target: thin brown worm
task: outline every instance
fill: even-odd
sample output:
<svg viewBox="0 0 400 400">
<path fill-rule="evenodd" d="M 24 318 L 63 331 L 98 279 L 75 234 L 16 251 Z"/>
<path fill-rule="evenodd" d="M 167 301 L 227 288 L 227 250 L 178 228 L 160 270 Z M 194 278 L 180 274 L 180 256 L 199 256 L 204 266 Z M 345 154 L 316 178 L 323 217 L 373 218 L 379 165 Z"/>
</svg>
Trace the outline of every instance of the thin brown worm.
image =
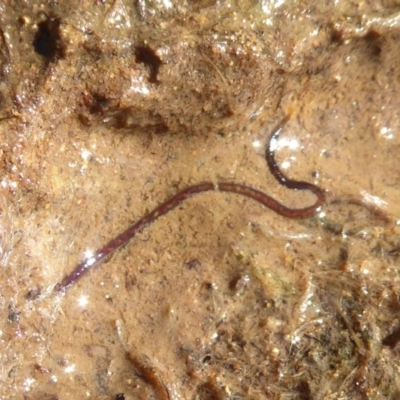
<svg viewBox="0 0 400 400">
<path fill-rule="evenodd" d="M 81 278 L 93 267 L 100 264 L 104 259 L 133 238 L 139 232 L 145 227 L 153 223 L 156 219 L 172 210 L 178 206 L 185 200 L 197 194 L 210 191 L 228 192 L 241 195 L 252 199 L 265 206 L 278 214 L 288 218 L 297 219 L 301 219 L 313 216 L 317 211 L 325 202 L 325 195 L 324 191 L 315 185 L 307 182 L 291 180 L 285 176 L 278 166 L 275 159 L 274 150 L 271 145 L 273 141 L 277 141 L 282 130 L 289 117 L 285 117 L 277 126 L 273 131 L 268 141 L 265 156 L 270 171 L 279 182 L 285 187 L 296 190 L 307 190 L 312 192 L 317 198 L 314 204 L 308 207 L 297 209 L 289 208 L 268 195 L 256 189 L 245 185 L 234 183 L 227 183 L 223 182 L 216 184 L 209 182 L 202 183 L 188 187 L 176 194 L 168 200 L 143 217 L 130 227 L 108 243 L 91 257 L 84 260 L 69 274 L 55 287 L 58 292 L 64 292 Z"/>
</svg>

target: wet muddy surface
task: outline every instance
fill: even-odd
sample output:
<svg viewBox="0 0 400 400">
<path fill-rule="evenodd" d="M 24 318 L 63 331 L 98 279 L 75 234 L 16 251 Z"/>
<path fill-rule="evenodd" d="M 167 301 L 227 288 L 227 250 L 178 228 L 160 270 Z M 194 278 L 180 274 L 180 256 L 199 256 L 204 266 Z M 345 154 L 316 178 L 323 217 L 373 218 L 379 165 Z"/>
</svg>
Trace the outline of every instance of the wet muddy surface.
<svg viewBox="0 0 400 400">
<path fill-rule="evenodd" d="M 400 283 L 400 78 L 400 2 L 394 1 L 359 2 L 271 1 L 218 2 L 153 1 L 29 2 L 28 6 L 18 2 L 0 0 L 0 399 L 49 399 L 399 399 Z M 90 259 L 99 248 L 177 192 L 200 182 L 234 182 L 257 188 L 292 208 L 304 208 L 316 201 L 312 193 L 289 190 L 278 183 L 267 168 L 264 153 L 270 133 L 285 115 L 290 115 L 275 150 L 277 163 L 286 176 L 315 184 L 326 192 L 327 202 L 313 217 L 300 220 L 285 218 L 243 196 L 215 191 L 197 194 L 141 231 L 135 238 L 61 294 L 56 285 L 84 259 Z"/>
</svg>

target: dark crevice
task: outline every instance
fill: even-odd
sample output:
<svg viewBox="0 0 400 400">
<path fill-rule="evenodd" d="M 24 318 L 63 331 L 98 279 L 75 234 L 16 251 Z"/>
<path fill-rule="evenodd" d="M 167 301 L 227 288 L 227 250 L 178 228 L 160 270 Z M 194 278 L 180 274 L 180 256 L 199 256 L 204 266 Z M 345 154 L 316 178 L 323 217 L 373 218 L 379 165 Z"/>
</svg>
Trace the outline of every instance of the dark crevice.
<svg viewBox="0 0 400 400">
<path fill-rule="evenodd" d="M 391 348 L 394 348 L 400 340 L 400 327 L 397 327 L 394 331 L 385 337 L 383 338 L 382 343 L 385 346 L 387 346 Z"/>
<path fill-rule="evenodd" d="M 152 83 L 160 83 L 157 76 L 159 72 L 159 69 L 162 64 L 161 59 L 157 55 L 154 50 L 148 46 L 144 45 L 142 46 L 137 46 L 135 49 L 135 61 L 138 63 L 142 63 L 146 65 L 149 69 L 149 76 L 148 81 Z"/>
<path fill-rule="evenodd" d="M 33 41 L 33 46 L 36 53 L 42 56 L 49 61 L 55 61 L 56 59 L 63 58 L 65 51 L 65 47 L 61 38 L 60 31 L 61 19 L 54 17 L 50 17 L 43 21 L 38 24 L 38 30 Z"/>
</svg>

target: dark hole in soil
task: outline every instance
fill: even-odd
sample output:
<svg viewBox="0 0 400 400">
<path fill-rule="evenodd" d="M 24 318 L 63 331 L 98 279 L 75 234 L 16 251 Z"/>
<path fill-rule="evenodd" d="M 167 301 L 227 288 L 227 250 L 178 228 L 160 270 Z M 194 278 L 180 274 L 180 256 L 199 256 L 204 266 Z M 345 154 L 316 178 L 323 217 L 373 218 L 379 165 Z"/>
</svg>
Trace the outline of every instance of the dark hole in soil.
<svg viewBox="0 0 400 400">
<path fill-rule="evenodd" d="M 64 54 L 64 46 L 60 34 L 59 28 L 62 20 L 58 18 L 51 17 L 38 24 L 38 30 L 33 41 L 33 45 L 35 52 L 49 60 L 53 60 L 57 58 L 62 58 Z"/>
<path fill-rule="evenodd" d="M 148 81 L 152 83 L 160 83 L 157 77 L 162 61 L 152 49 L 148 46 L 137 46 L 135 49 L 135 57 L 136 55 L 135 61 L 138 63 L 143 63 L 149 68 L 150 72 L 149 76 Z"/>
</svg>

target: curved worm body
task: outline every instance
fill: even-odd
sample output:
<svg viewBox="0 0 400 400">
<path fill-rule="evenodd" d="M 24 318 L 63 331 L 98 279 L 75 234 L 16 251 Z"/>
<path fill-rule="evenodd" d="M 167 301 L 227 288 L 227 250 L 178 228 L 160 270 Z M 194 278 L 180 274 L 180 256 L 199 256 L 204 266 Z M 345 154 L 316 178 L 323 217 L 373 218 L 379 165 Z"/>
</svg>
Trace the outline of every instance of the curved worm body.
<svg viewBox="0 0 400 400">
<path fill-rule="evenodd" d="M 56 291 L 63 292 L 77 282 L 90 268 L 100 264 L 108 256 L 120 247 L 124 245 L 146 226 L 152 223 L 161 216 L 166 214 L 178 206 L 185 200 L 196 194 L 211 191 L 230 192 L 250 198 L 265 206 L 280 215 L 294 219 L 300 219 L 313 216 L 316 212 L 325 202 L 325 194 L 319 187 L 307 182 L 291 180 L 284 175 L 277 165 L 271 143 L 277 141 L 284 125 L 287 121 L 289 117 L 285 117 L 274 130 L 268 142 L 265 155 L 269 169 L 276 179 L 285 187 L 296 190 L 307 190 L 312 192 L 317 198 L 316 202 L 312 205 L 308 207 L 297 209 L 289 208 L 268 195 L 256 189 L 245 185 L 234 183 L 218 183 L 217 185 L 210 182 L 202 183 L 188 187 L 184 189 L 143 217 L 130 227 L 112 240 L 99 250 L 91 257 L 84 260 L 56 286 Z"/>
</svg>

